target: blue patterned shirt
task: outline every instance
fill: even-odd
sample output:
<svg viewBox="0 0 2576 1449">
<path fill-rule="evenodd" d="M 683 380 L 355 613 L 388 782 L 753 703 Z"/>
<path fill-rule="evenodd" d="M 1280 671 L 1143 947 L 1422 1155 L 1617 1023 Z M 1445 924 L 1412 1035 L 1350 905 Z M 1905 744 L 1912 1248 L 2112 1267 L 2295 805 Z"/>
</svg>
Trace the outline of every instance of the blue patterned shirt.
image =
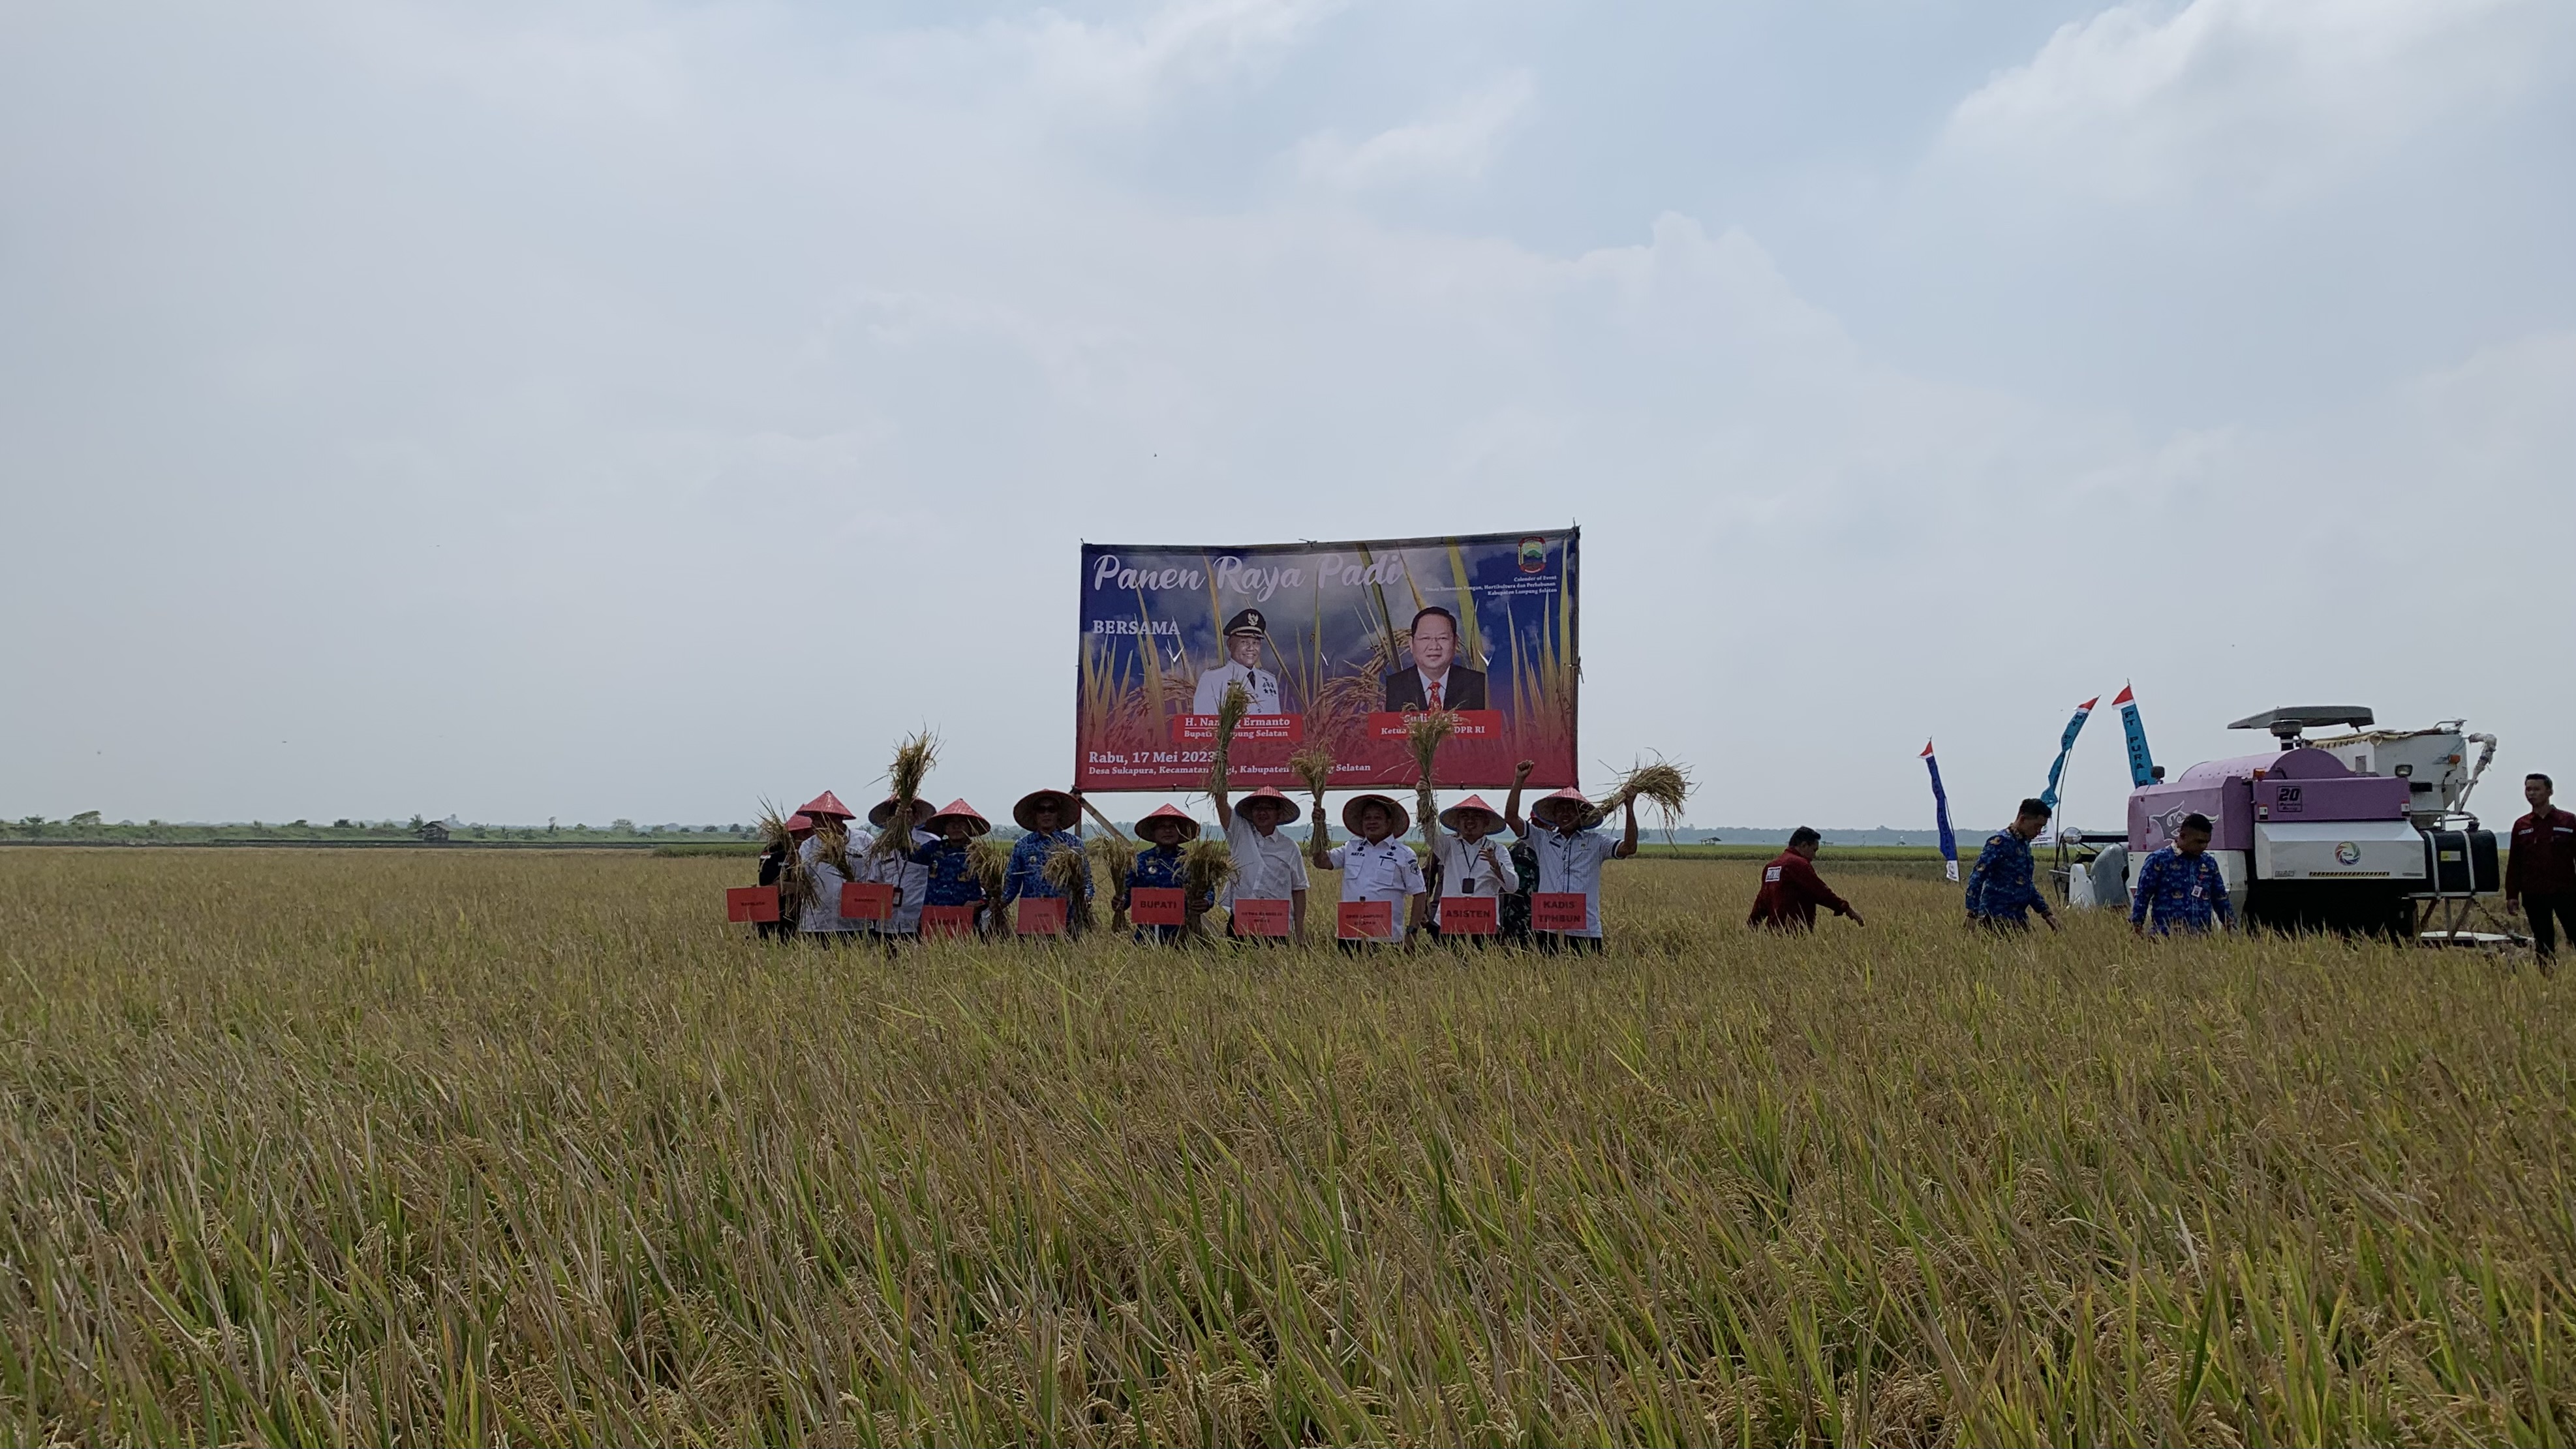
<svg viewBox="0 0 2576 1449">
<path fill-rule="evenodd" d="M 2044 918 L 2052 913 L 2034 882 L 2035 864 L 2029 842 L 2008 829 L 1988 837 L 1967 881 L 1965 894 L 1966 910 L 1971 917 L 2027 924 L 2027 911 L 2036 908 Z"/>
<path fill-rule="evenodd" d="M 1059 830 L 1054 832 L 1028 832 L 1014 845 L 1004 879 L 1000 900 L 1006 903 L 1023 898 L 1056 898 L 1063 894 L 1043 876 L 1043 865 L 1057 848 L 1082 849 L 1082 842 L 1072 832 Z"/>
<path fill-rule="evenodd" d="M 1126 885 L 1131 890 L 1137 888 L 1184 888 L 1183 855 L 1180 847 L 1152 846 L 1138 853 Z"/>
<path fill-rule="evenodd" d="M 928 869 L 924 905 L 948 907 L 978 904 L 984 898 L 981 884 L 970 868 L 968 846 L 942 840 L 919 847 L 911 856 L 912 862 Z"/>
<path fill-rule="evenodd" d="M 2187 858 L 2170 844 L 2148 855 L 2138 874 L 2131 912 L 2132 924 L 2144 923 L 2153 907 L 2153 931 L 2163 935 L 2177 928 L 2196 933 L 2211 930 L 2213 919 L 2233 926 L 2234 915 L 2219 864 L 2207 852 Z"/>
</svg>

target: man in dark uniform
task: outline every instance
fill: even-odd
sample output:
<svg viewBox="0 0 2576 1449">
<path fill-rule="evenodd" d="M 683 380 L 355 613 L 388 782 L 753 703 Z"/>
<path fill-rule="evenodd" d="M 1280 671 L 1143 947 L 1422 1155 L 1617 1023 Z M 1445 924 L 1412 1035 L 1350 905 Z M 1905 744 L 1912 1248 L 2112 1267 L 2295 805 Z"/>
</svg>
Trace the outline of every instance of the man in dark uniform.
<svg viewBox="0 0 2576 1449">
<path fill-rule="evenodd" d="M 1412 667 L 1383 676 L 1385 709 L 1390 712 L 1488 709 L 1486 677 L 1482 671 L 1455 665 L 1459 640 L 1458 621 L 1448 609 L 1432 605 L 1417 612 L 1410 629 Z"/>
<path fill-rule="evenodd" d="M 2532 810 L 2514 824 L 2503 886 L 2507 913 L 2526 910 L 2536 955 L 2543 964 L 2554 958 L 2559 924 L 2565 925 L 2571 937 L 2576 937 L 2576 815 L 2552 805 L 2554 783 L 2547 774 L 2533 773 L 2526 777 L 2525 793 Z"/>
</svg>

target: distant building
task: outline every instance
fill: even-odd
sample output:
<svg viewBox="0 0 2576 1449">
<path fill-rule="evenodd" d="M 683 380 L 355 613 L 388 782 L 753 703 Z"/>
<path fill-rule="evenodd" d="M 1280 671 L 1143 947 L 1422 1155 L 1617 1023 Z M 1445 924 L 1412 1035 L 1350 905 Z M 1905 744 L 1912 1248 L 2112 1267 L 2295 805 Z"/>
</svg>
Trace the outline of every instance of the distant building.
<svg viewBox="0 0 2576 1449">
<path fill-rule="evenodd" d="M 450 838 L 450 833 L 445 821 L 429 821 L 422 826 L 419 833 L 422 841 L 426 843 L 447 843 Z"/>
</svg>

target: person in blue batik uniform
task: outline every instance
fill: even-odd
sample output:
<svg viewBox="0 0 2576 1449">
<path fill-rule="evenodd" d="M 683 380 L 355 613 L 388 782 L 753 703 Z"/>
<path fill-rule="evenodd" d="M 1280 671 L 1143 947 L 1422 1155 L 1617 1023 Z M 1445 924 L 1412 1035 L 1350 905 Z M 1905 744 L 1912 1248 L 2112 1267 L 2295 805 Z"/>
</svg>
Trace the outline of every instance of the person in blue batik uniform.
<svg viewBox="0 0 2576 1449">
<path fill-rule="evenodd" d="M 2029 843 L 2046 827 L 2051 811 L 2040 799 L 2024 799 L 2013 824 L 1988 838 L 1967 881 L 1964 900 L 1970 921 L 1995 929 L 2028 929 L 2027 911 L 2035 908 L 2052 930 L 2059 929 L 2054 916 L 2034 881 L 2035 865 Z"/>
<path fill-rule="evenodd" d="M 1083 850 L 1081 838 L 1063 827 L 1070 823 L 1079 807 L 1076 795 L 1044 788 L 1026 796 L 1014 806 L 1013 815 L 1025 834 L 1015 844 L 1006 869 L 1000 899 L 1003 908 L 1023 898 L 1056 899 L 1064 894 L 1044 877 L 1044 864 L 1057 849 Z M 1076 928 L 1080 912 L 1068 912 L 1068 930 Z"/>
<path fill-rule="evenodd" d="M 2188 814 L 2176 828 L 2173 843 L 2149 853 L 2138 874 L 2131 912 L 2133 933 L 2146 934 L 2151 907 L 2155 934 L 2166 935 L 2178 928 L 2194 934 L 2211 931 L 2214 921 L 2233 927 L 2234 915 L 2220 867 L 2206 852 L 2213 833 L 2212 823 L 2204 814 Z"/>
<path fill-rule="evenodd" d="M 1128 910 L 1135 888 L 1187 889 L 1181 843 L 1198 835 L 1199 824 L 1171 805 L 1160 807 L 1138 823 L 1138 831 L 1154 844 L 1139 853 L 1115 904 L 1118 910 Z M 1176 944 L 1182 939 L 1185 927 L 1146 924 L 1135 927 L 1134 938 L 1139 943 Z"/>
<path fill-rule="evenodd" d="M 982 886 L 970 867 L 969 841 L 991 830 L 988 822 L 961 798 L 925 822 L 924 829 L 941 838 L 916 848 L 909 857 L 912 863 L 926 868 L 928 875 L 922 902 L 925 906 L 948 907 L 971 906 L 981 908 L 986 900 Z"/>
</svg>

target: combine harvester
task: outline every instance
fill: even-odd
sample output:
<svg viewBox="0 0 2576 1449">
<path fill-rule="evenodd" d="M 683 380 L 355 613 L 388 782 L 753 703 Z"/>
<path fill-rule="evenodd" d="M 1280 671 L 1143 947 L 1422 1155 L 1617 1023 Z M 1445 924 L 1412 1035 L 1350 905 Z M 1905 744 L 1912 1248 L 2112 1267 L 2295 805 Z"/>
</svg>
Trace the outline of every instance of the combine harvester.
<svg viewBox="0 0 2576 1449">
<path fill-rule="evenodd" d="M 2168 843 L 2184 816 L 2203 813 L 2215 826 L 2211 848 L 2243 922 L 2278 929 L 2366 933 L 2438 944 L 2504 945 L 2512 936 L 2464 930 L 2476 902 L 2501 887 L 2496 836 L 2467 813 L 2468 798 L 2497 750 L 2494 736 L 2464 732 L 2458 719 L 2415 731 L 2378 731 L 2367 707 L 2281 707 L 2231 723 L 2230 729 L 2266 729 L 2280 742 L 2277 752 L 2202 763 L 2167 782 L 2162 770 L 2128 797 L 2127 840 L 2091 861 L 2085 884 L 2107 904 L 2126 904 L 2126 891 L 2106 889 L 2113 880 L 2130 886 L 2147 853 Z M 2304 731 L 2335 727 L 2352 731 L 2311 740 Z"/>
</svg>

